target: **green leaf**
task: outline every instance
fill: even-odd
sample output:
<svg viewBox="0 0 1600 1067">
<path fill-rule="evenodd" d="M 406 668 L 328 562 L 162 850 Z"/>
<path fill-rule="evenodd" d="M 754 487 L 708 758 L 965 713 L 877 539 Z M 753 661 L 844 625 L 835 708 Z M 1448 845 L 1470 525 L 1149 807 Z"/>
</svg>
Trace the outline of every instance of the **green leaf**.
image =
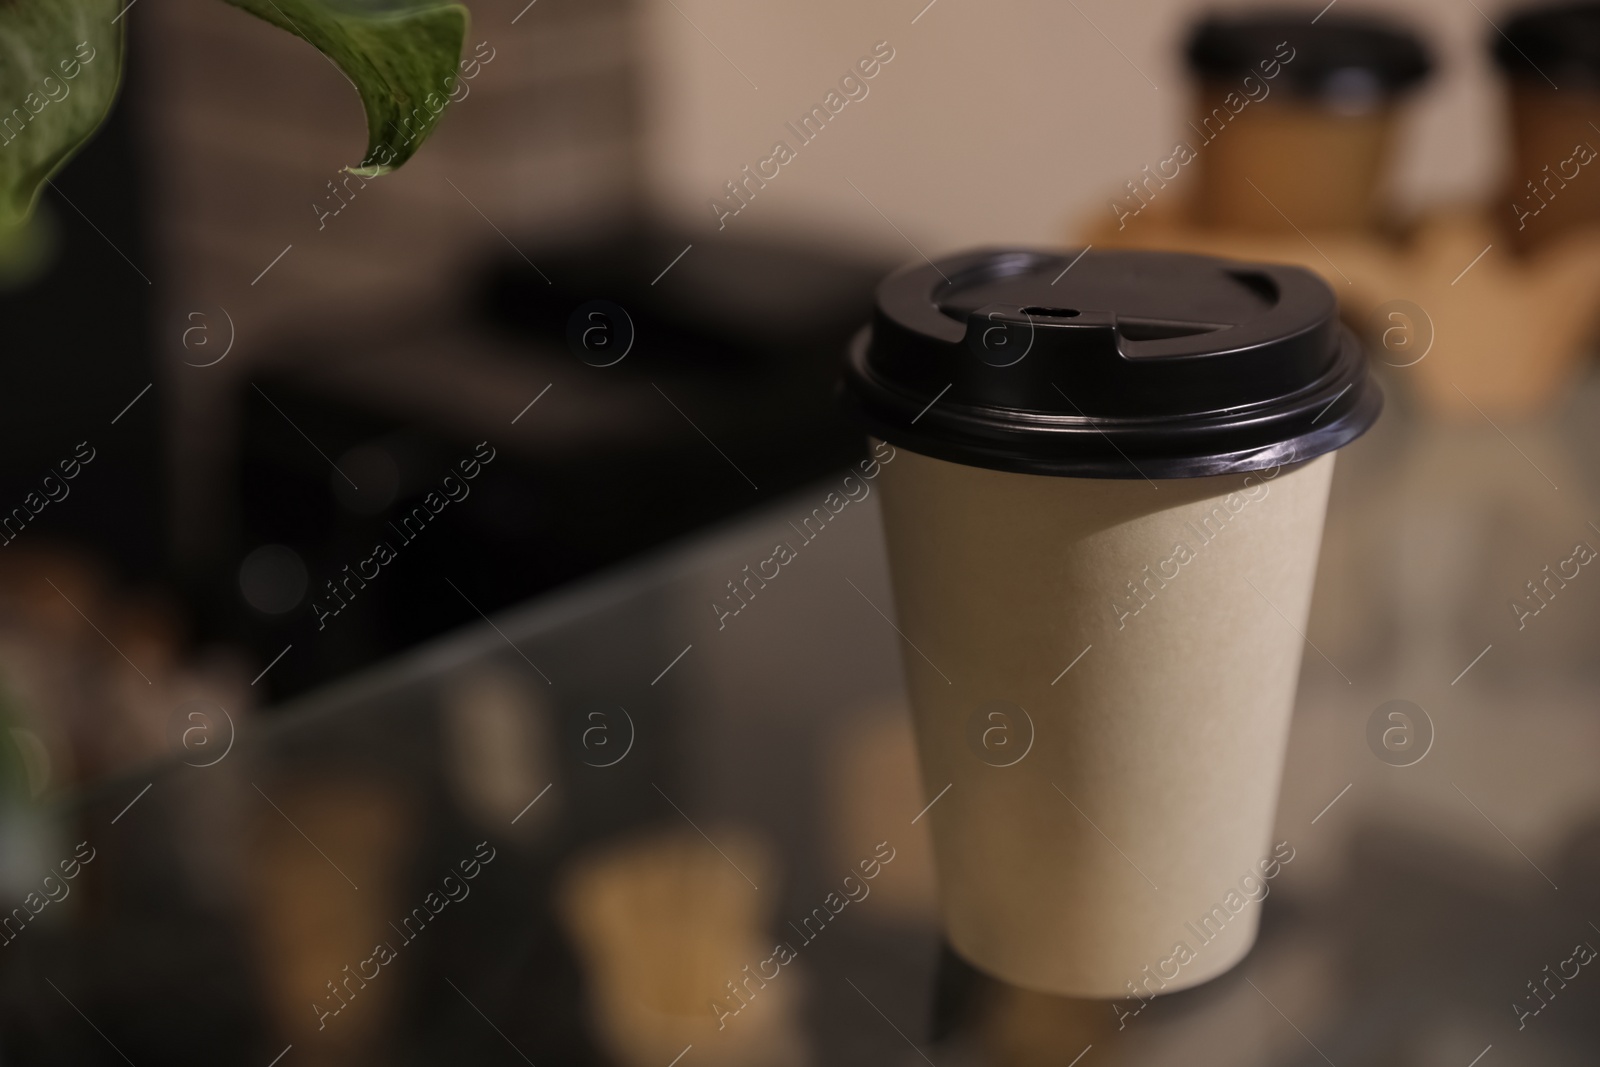
<svg viewBox="0 0 1600 1067">
<path fill-rule="evenodd" d="M 43 186 L 100 127 L 114 100 L 121 79 L 127 0 L 0 0 L 0 232 L 13 229 L 29 216 Z M 233 4 L 304 39 L 328 56 L 352 81 L 363 101 L 369 128 L 368 148 L 358 172 L 371 177 L 404 164 L 431 133 L 453 90 L 469 16 L 463 6 L 431 0 L 227 0 Z"/>
<path fill-rule="evenodd" d="M 14 228 L 29 215 L 41 188 L 93 134 L 109 111 L 120 81 L 123 46 L 122 4 L 117 0 L 0 0 L 0 229 Z"/>
<path fill-rule="evenodd" d="M 437 123 L 456 84 L 458 64 L 468 25 L 468 12 L 462 5 L 431 0 L 228 0 L 226 1 L 306 40 L 334 61 L 356 87 L 365 108 L 369 133 L 367 153 L 354 171 L 372 177 L 400 166 L 415 153 Z"/>
</svg>

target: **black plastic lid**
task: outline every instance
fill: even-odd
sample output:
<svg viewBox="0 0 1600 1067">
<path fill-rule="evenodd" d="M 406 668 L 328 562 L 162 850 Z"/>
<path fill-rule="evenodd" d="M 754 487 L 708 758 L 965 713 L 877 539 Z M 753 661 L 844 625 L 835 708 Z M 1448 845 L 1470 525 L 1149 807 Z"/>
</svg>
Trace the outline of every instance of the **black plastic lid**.
<svg viewBox="0 0 1600 1067">
<path fill-rule="evenodd" d="M 879 284 L 874 322 L 852 342 L 845 373 L 844 399 L 872 434 L 914 451 L 973 466 L 1030 473 L 1097 478 L 1180 478 L 1256 470 L 1309 459 L 1341 447 L 1373 425 L 1383 401 L 1356 337 L 1339 322 L 1334 294 L 1316 274 L 1293 266 L 1238 262 L 1198 255 L 1128 250 L 1058 253 L 1020 249 L 979 250 L 896 272 Z"/>
<path fill-rule="evenodd" d="M 1206 80 L 1233 83 L 1251 74 L 1261 79 L 1263 61 L 1278 62 L 1278 74 L 1271 84 L 1301 96 L 1357 102 L 1394 96 L 1421 82 L 1433 68 L 1429 52 L 1419 37 L 1401 25 L 1373 17 L 1327 11 L 1313 23 L 1303 8 L 1263 10 L 1238 14 L 1212 14 L 1201 21 L 1192 32 L 1185 52 L 1192 71 Z M 1279 50 L 1284 43 L 1290 51 Z"/>
<path fill-rule="evenodd" d="M 1537 7 L 1524 11 L 1504 24 L 1502 33 L 1494 32 L 1491 39 L 1494 56 L 1502 71 L 1511 77 L 1564 87 L 1600 88 L 1600 3 L 1573 3 Z"/>
</svg>

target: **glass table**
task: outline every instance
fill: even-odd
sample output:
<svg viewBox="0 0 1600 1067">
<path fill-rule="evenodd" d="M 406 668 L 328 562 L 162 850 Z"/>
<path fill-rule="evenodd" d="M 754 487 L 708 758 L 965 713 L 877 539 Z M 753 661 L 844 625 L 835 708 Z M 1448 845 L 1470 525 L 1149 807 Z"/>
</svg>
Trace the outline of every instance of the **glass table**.
<svg viewBox="0 0 1600 1067">
<path fill-rule="evenodd" d="M 183 717 L 170 759 L 56 804 L 31 827 L 37 864 L 7 891 L 21 904 L 0 930 L 0 1061 L 10 1064 L 426 1064 L 894 1064 L 1405 1065 L 1590 1064 L 1600 1050 L 1600 972 L 1581 958 L 1600 945 L 1599 575 L 1586 566 L 1554 595 L 1507 608 L 1581 543 L 1600 547 L 1600 382 L 1590 379 L 1545 421 L 1438 425 L 1406 412 L 1403 393 L 1377 429 L 1340 456 L 1277 825 L 1295 856 L 1270 886 L 1257 947 L 1237 969 L 1200 988 L 1146 1001 L 1079 1002 L 1012 989 L 970 968 L 943 945 L 907 709 L 875 495 L 846 506 L 815 539 L 801 541 L 794 526 L 840 484 L 837 477 L 661 553 L 472 626 L 247 723 L 209 705 Z M 1391 700 L 1410 701 L 1414 744 L 1403 758 L 1368 738 L 1374 712 Z M 764 586 L 738 584 L 782 540 L 802 547 Z"/>
</svg>

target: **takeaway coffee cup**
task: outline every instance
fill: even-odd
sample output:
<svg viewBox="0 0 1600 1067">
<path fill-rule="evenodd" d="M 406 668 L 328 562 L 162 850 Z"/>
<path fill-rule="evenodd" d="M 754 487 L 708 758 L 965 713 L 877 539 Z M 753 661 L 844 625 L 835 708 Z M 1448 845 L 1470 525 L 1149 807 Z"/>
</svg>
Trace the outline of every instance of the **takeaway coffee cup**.
<svg viewBox="0 0 1600 1067">
<path fill-rule="evenodd" d="M 1254 230 L 1341 230 L 1370 228 L 1380 223 L 1382 180 L 1394 134 L 1399 97 L 1426 77 L 1431 63 L 1422 42 L 1406 29 L 1380 20 L 1327 11 L 1314 24 L 1299 10 L 1207 17 L 1194 28 L 1185 53 L 1197 85 L 1195 103 L 1184 142 L 1193 147 L 1198 189 L 1194 220 L 1204 225 Z"/>
<path fill-rule="evenodd" d="M 980 251 L 901 271 L 879 285 L 874 321 L 853 343 L 845 371 L 845 403 L 889 452 L 880 479 L 888 554 L 938 874 L 942 918 L 952 947 L 976 966 L 1016 986 L 1078 997 L 1139 997 L 1194 985 L 1229 968 L 1252 944 L 1262 900 L 1295 847 L 1270 839 L 1334 453 L 1375 421 L 1383 400 L 1325 282 L 1303 269 L 1153 251 Z"/>
<path fill-rule="evenodd" d="M 1518 247 L 1528 250 L 1571 232 L 1573 227 L 1600 224 L 1600 62 L 1600 3 L 1543 5 L 1523 11 L 1491 37 L 1492 52 L 1508 83 L 1513 151 L 1505 204 L 1497 209 Z"/>
</svg>

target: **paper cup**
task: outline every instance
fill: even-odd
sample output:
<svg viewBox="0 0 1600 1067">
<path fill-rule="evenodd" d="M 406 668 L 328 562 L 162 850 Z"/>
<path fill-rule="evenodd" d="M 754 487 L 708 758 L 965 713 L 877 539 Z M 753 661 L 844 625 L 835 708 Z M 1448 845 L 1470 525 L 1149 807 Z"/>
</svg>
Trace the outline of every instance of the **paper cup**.
<svg viewBox="0 0 1600 1067">
<path fill-rule="evenodd" d="M 1075 997 L 1147 996 L 1192 986 L 1233 966 L 1251 947 L 1263 899 L 1284 862 L 1271 832 L 1335 450 L 1369 427 L 1382 403 L 1354 339 L 1338 323 L 1332 291 L 1307 271 L 1164 253 L 980 252 L 894 275 L 880 287 L 877 318 L 852 351 L 845 395 L 877 440 L 888 555 L 936 859 L 942 919 L 952 947 L 976 966 L 1014 985 Z"/>
<path fill-rule="evenodd" d="M 907 673 L 927 792 L 951 789 L 930 812 L 945 923 L 953 947 L 976 964 L 1020 986 L 1080 996 L 1125 997 L 1130 979 L 1142 992 L 1145 967 L 1163 979 L 1156 992 L 1192 986 L 1229 968 L 1250 949 L 1260 911 L 1254 904 L 1216 919 L 1211 910 L 1273 851 L 1270 838 L 1333 462 L 1331 454 L 1292 470 L 1148 483 L 1017 474 L 963 466 L 900 449 L 879 480 L 899 626 L 939 669 L 908 651 Z M 1190 964 L 1159 966 L 1182 940 L 1197 956 Z M 979 717 L 990 738 L 973 741 L 968 722 Z M 1002 719 L 991 705 L 1025 710 Z"/>
<path fill-rule="evenodd" d="M 1570 235 L 1575 228 L 1600 225 L 1600 93 L 1600 4 L 1562 4 L 1527 8 L 1506 23 L 1504 35 L 1496 31 L 1487 38 L 1499 68 L 1507 80 L 1513 151 L 1502 203 L 1497 210 L 1516 247 L 1528 252 Z"/>
<path fill-rule="evenodd" d="M 1519 250 L 1532 250 L 1573 233 L 1575 227 L 1593 227 L 1600 223 L 1600 133 L 1600 92 L 1578 88 L 1565 93 L 1519 81 L 1511 86 L 1509 106 L 1512 124 L 1513 158 L 1505 205 L 1498 211 Z"/>
<path fill-rule="evenodd" d="M 1184 137 L 1194 150 L 1197 190 L 1193 203 L 1195 221 L 1208 226 L 1270 231 L 1371 229 L 1381 223 L 1383 180 L 1396 127 L 1396 100 L 1425 77 L 1432 63 L 1419 39 L 1405 28 L 1382 20 L 1327 12 L 1313 24 L 1297 9 L 1287 13 L 1269 11 L 1206 18 L 1193 29 L 1185 55 L 1199 90 Z"/>
</svg>

